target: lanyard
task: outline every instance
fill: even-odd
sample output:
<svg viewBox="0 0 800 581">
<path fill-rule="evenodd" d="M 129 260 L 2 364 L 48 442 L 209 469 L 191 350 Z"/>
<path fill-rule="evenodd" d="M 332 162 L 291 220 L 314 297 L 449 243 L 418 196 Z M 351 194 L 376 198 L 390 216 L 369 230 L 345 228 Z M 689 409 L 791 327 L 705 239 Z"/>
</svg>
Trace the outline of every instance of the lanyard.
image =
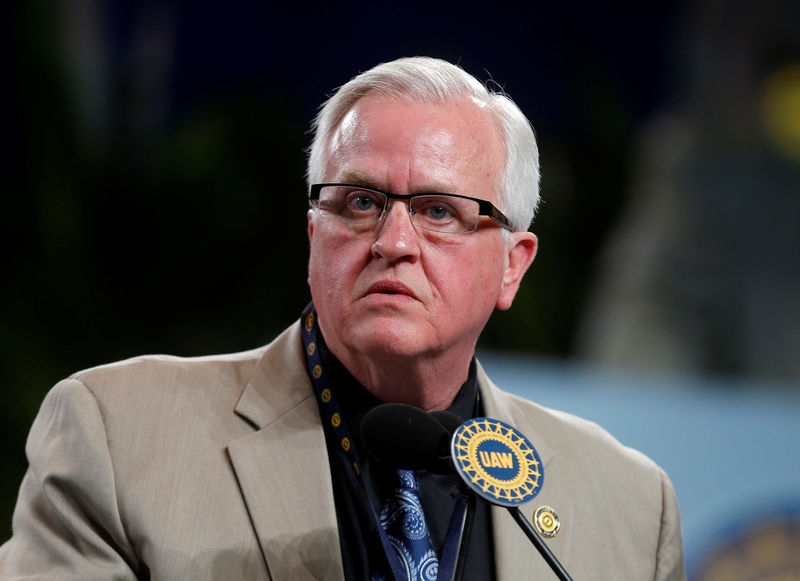
<svg viewBox="0 0 800 581">
<path fill-rule="evenodd" d="M 323 424 L 332 432 L 338 445 L 345 454 L 360 483 L 365 496 L 369 499 L 361 472 L 357 451 L 334 395 L 333 387 L 328 379 L 323 366 L 319 346 L 319 328 L 317 322 L 317 315 L 311 302 L 303 312 L 301 320 L 302 336 L 308 371 L 318 403 Z M 467 506 L 466 496 L 458 501 L 453 513 L 439 560 L 439 579 L 450 580 L 453 576 L 463 532 L 463 524 Z M 400 581 L 406 578 L 403 566 L 380 522 L 378 515 L 372 502 L 367 500 L 385 553 L 396 581 Z"/>
</svg>

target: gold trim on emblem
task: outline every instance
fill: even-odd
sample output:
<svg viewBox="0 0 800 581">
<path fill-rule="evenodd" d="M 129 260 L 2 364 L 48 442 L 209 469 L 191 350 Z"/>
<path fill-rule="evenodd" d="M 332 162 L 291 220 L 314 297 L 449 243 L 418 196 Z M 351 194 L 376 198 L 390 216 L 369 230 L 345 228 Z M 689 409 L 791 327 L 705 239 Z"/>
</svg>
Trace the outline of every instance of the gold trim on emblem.
<svg viewBox="0 0 800 581">
<path fill-rule="evenodd" d="M 313 327 L 314 323 L 314 315 L 313 313 L 309 313 L 305 320 L 305 328 L 307 332 L 310 332 Z"/>
<path fill-rule="evenodd" d="M 313 355 L 316 349 L 316 346 L 314 342 L 309 342 L 307 349 L 308 355 L 311 356 Z"/>
<path fill-rule="evenodd" d="M 556 536 L 560 529 L 560 522 L 559 518 L 555 512 L 551 507 L 545 505 L 536 509 L 533 516 L 533 523 L 538 533 L 544 537 L 551 538 Z"/>
<path fill-rule="evenodd" d="M 330 389 L 326 388 L 322 390 L 321 394 L 321 398 L 324 403 L 329 403 L 331 400 L 331 393 Z"/>
<path fill-rule="evenodd" d="M 333 427 L 338 427 L 341 423 L 341 417 L 339 413 L 334 413 L 331 418 L 331 423 Z"/>
<path fill-rule="evenodd" d="M 313 376 L 318 379 L 322 374 L 322 370 L 320 365 L 315 365 L 312 371 Z"/>
<path fill-rule="evenodd" d="M 341 440 L 341 444 L 344 451 L 348 451 L 350 449 L 351 443 L 350 445 L 350 440 L 346 437 L 345 437 Z"/>
</svg>

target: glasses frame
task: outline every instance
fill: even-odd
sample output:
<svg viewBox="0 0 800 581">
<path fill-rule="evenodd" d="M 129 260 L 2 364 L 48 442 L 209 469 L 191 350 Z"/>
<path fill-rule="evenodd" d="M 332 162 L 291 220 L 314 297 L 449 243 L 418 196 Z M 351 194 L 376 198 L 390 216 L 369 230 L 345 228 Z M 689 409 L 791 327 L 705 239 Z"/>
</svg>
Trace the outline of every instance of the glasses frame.
<svg viewBox="0 0 800 581">
<path fill-rule="evenodd" d="M 308 198 L 311 205 L 318 208 L 314 203 L 319 201 L 321 188 L 329 186 L 350 187 L 381 194 L 386 197 L 386 202 L 375 224 L 384 218 L 390 200 L 396 199 L 408 201 L 408 210 L 410 215 L 412 211 L 411 202 L 413 198 L 425 196 L 438 196 L 465 199 L 478 203 L 479 209 L 478 215 L 491 218 L 509 231 L 514 231 L 507 217 L 495 206 L 487 200 L 457 194 L 436 192 L 428 192 L 416 194 L 396 194 L 368 186 L 344 183 L 317 183 L 310 186 Z M 459 233 L 473 232 L 477 230 L 477 223 L 475 229 Z"/>
</svg>

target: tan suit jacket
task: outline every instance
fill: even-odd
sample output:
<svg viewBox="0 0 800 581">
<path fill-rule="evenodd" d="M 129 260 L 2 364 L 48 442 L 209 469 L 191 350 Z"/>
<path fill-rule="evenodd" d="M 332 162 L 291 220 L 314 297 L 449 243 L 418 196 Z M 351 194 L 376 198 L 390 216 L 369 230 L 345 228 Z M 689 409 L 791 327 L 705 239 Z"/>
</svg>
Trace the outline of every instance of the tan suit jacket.
<svg viewBox="0 0 800 581">
<path fill-rule="evenodd" d="M 31 464 L 21 487 L 11 539 L 0 548 L 0 580 L 111 580 L 196 581 L 344 579 L 325 439 L 312 389 L 304 368 L 299 325 L 295 324 L 267 347 L 241 354 L 188 359 L 160 356 L 138 358 L 81 372 L 53 387 L 32 426 L 26 450 Z M 576 581 L 601 580 L 685 580 L 678 510 L 671 484 L 662 470 L 642 455 L 622 446 L 594 424 L 546 409 L 500 391 L 479 368 L 479 386 L 487 414 L 518 427 L 537 448 L 545 468 L 542 492 L 522 510 L 529 519 L 537 505 L 553 506 L 561 521 L 561 531 L 546 543 Z M 548 580 L 556 578 L 504 508 L 492 509 L 498 580 Z"/>
</svg>

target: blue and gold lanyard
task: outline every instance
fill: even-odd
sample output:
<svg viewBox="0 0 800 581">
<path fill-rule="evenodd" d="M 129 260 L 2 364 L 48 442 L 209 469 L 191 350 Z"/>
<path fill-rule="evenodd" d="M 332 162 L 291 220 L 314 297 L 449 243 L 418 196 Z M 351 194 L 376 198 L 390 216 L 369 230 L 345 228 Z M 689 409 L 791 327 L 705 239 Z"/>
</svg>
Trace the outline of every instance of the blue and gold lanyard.
<svg viewBox="0 0 800 581">
<path fill-rule="evenodd" d="M 333 393 L 333 389 L 324 371 L 319 346 L 319 328 L 317 322 L 317 315 L 311 302 L 303 312 L 301 320 L 302 328 L 302 336 L 308 371 L 318 402 L 323 423 L 332 430 L 340 447 L 346 455 L 361 485 L 371 510 L 382 545 L 396 581 L 405 580 L 404 569 L 392 546 L 387 534 L 381 525 L 377 512 L 369 499 L 361 473 L 359 461 L 355 446 Z M 452 578 L 455 567 L 463 529 L 457 524 L 463 522 L 467 505 L 466 498 L 462 498 L 454 510 L 439 560 L 439 579 L 448 580 Z"/>
</svg>

